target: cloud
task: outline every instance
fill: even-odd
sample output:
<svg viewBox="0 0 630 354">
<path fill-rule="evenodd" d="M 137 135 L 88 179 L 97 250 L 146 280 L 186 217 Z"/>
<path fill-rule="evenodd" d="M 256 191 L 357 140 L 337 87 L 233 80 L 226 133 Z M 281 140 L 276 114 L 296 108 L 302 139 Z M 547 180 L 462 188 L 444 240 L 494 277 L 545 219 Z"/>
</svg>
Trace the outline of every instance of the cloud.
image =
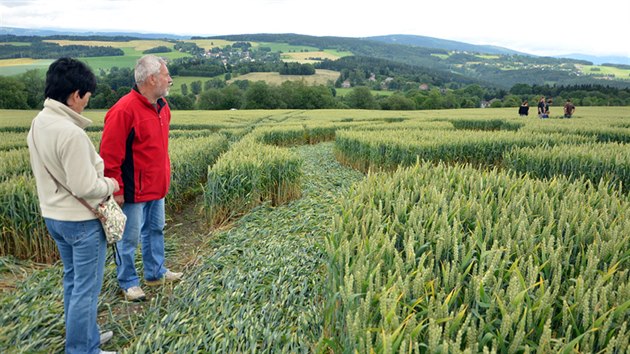
<svg viewBox="0 0 630 354">
<path fill-rule="evenodd" d="M 497 0 L 462 1 L 458 0 L 443 0 L 428 2 L 414 2 L 406 0 L 377 1 L 373 0 L 321 0 L 317 1 L 297 0 L 238 0 L 211 2 L 207 7 L 190 0 L 167 1 L 163 0 L 56 0 L 53 7 L 45 0 L 2 0 L 0 7 L 0 26 L 31 28 L 48 28 L 99 31 L 125 31 L 181 34 L 186 35 L 211 35 L 261 33 L 294 33 L 319 36 L 361 37 L 390 34 L 406 34 L 427 36 L 479 44 L 497 45 L 534 54 L 549 55 L 579 52 L 589 54 L 613 54 L 630 56 L 630 44 L 625 38 L 627 30 L 627 15 L 630 11 L 630 0 L 599 0 L 595 6 L 597 11 L 588 6 L 567 0 L 544 1 L 535 0 L 525 3 Z"/>
</svg>

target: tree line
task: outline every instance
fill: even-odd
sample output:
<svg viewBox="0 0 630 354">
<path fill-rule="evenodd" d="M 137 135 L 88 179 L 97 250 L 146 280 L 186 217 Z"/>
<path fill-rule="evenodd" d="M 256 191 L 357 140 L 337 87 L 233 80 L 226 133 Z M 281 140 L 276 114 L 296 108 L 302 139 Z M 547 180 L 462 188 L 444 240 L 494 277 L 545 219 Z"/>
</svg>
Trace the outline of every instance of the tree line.
<svg viewBox="0 0 630 354">
<path fill-rule="evenodd" d="M 339 95 L 334 83 L 311 86 L 302 81 L 286 81 L 279 85 L 272 85 L 262 81 L 252 82 L 245 80 L 236 80 L 228 84 L 224 78 L 212 78 L 204 82 L 198 80 L 188 85 L 181 85 L 181 94 L 172 94 L 167 98 L 173 109 L 221 110 L 226 109 L 343 109 L 348 108 L 363 109 L 404 110 L 468 108 L 474 108 L 482 106 L 499 107 L 516 107 L 525 99 L 535 103 L 541 95 L 553 98 L 555 102 L 561 102 L 570 97 L 577 106 L 630 106 L 630 89 L 592 84 L 563 86 L 516 84 L 509 91 L 498 88 L 486 87 L 476 84 L 448 88 L 432 86 L 424 87 L 415 87 L 386 95 L 366 85 L 353 87 L 347 94 Z M 0 77 L 0 109 L 40 109 L 43 103 L 44 80 L 37 70 L 30 70 L 23 74 L 10 77 Z M 121 97 L 130 91 L 134 85 L 132 68 L 113 68 L 109 71 L 99 70 L 97 88 L 90 101 L 89 108 L 96 109 L 108 109 Z"/>
<path fill-rule="evenodd" d="M 96 46 L 72 45 L 63 46 L 53 43 L 39 41 L 35 41 L 28 45 L 18 45 L 8 44 L 0 45 L 0 59 L 32 58 L 35 59 L 54 59 L 62 57 L 86 57 L 109 56 L 123 56 L 124 52 L 119 48 Z"/>
</svg>

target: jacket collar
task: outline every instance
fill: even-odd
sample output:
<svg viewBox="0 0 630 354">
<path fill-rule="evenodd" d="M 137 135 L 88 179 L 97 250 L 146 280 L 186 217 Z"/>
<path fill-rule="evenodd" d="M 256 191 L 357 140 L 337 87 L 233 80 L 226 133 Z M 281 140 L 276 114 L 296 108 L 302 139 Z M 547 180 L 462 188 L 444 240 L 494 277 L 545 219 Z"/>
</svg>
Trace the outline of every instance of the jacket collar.
<svg viewBox="0 0 630 354">
<path fill-rule="evenodd" d="M 47 98 L 44 103 L 44 107 L 51 110 L 60 115 L 65 117 L 73 123 L 82 129 L 84 129 L 88 126 L 92 124 L 92 121 L 89 119 L 76 112 L 66 105 L 60 102 L 50 98 Z"/>
<path fill-rule="evenodd" d="M 132 92 L 137 95 L 141 97 L 142 100 L 145 105 L 153 107 L 155 109 L 157 109 L 158 113 L 160 112 L 162 108 L 166 105 L 166 100 L 162 97 L 158 98 L 156 105 L 150 103 L 146 97 L 140 93 L 139 89 L 138 89 L 137 85 L 134 85 Z"/>
</svg>

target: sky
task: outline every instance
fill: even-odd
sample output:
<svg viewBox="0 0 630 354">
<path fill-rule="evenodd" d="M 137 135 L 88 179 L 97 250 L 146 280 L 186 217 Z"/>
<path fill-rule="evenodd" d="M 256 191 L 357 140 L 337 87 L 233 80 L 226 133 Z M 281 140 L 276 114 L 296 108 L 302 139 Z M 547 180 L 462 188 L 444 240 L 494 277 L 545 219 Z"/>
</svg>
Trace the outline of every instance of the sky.
<svg viewBox="0 0 630 354">
<path fill-rule="evenodd" d="M 496 0 L 279 0 L 167 0 L 0 0 L 0 27 L 97 31 L 114 31 L 205 36 L 217 35 L 261 33 L 293 33 L 318 36 L 363 37 L 393 34 L 419 35 L 483 45 L 495 45 L 531 54 L 549 56 L 577 53 L 600 56 L 612 55 L 630 57 L 630 0 L 600 0 L 593 2 L 569 0 L 528 1 Z"/>
</svg>

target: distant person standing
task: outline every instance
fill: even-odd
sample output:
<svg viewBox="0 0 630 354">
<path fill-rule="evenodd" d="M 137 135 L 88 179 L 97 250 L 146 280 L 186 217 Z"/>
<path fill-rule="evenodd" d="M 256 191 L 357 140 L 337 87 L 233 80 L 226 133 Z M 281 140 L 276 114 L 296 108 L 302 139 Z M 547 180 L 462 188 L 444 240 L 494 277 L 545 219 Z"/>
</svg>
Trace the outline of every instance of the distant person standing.
<svg viewBox="0 0 630 354">
<path fill-rule="evenodd" d="M 544 96 L 542 96 L 539 101 L 537 106 L 539 119 L 540 118 L 548 118 L 548 106 Z"/>
<path fill-rule="evenodd" d="M 521 117 L 528 116 L 529 107 L 528 102 L 528 100 L 524 100 L 520 106 L 518 112 Z"/>
<path fill-rule="evenodd" d="M 180 280 L 183 274 L 168 270 L 165 266 L 164 231 L 165 223 L 165 208 L 164 199 L 169 189 L 171 172 L 168 150 L 169 128 L 171 118 L 170 109 L 164 97 L 168 95 L 172 80 L 164 60 L 153 55 L 145 55 L 137 61 L 134 74 L 136 84 L 130 92 L 119 100 L 106 114 L 100 148 L 100 153 L 105 163 L 105 175 L 117 179 L 121 189 L 114 196 L 128 218 L 122 240 L 117 243 L 121 258 L 121 263 L 117 268 L 117 279 L 126 299 L 132 301 L 145 299 L 145 294 L 139 283 L 139 278 L 135 268 L 135 252 L 140 239 L 141 245 L 145 284 L 151 286 Z"/>
<path fill-rule="evenodd" d="M 571 118 L 576 109 L 575 105 L 571 102 L 571 99 L 567 99 L 567 100 L 564 106 L 564 118 Z"/>
<path fill-rule="evenodd" d="M 551 97 L 547 99 L 545 107 L 545 113 L 547 117 L 545 118 L 549 118 L 550 116 L 550 106 L 552 105 L 553 101 Z"/>
</svg>

